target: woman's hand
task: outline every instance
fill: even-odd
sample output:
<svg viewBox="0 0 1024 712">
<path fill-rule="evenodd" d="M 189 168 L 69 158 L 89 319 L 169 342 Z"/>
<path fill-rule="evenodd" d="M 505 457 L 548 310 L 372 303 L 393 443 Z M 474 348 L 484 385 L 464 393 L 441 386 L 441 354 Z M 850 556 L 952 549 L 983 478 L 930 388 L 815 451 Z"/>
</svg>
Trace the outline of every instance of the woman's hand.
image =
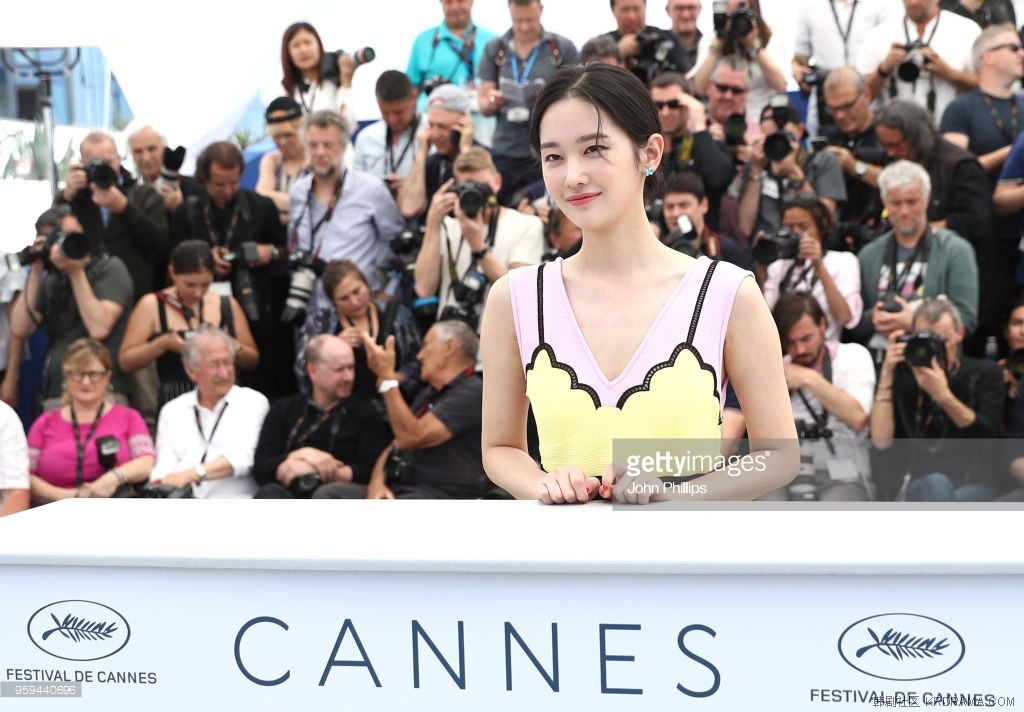
<svg viewBox="0 0 1024 712">
<path fill-rule="evenodd" d="M 600 483 L 597 477 L 587 476 L 578 466 L 571 466 L 566 468 L 558 468 L 544 476 L 537 484 L 537 497 L 542 503 L 551 504 L 585 503 L 597 495 Z"/>
<path fill-rule="evenodd" d="M 363 335 L 366 333 L 361 329 L 355 326 L 346 326 L 338 335 L 339 337 L 348 343 L 353 349 L 358 348 L 362 348 L 363 344 Z"/>
<path fill-rule="evenodd" d="M 160 344 L 165 352 L 171 352 L 181 354 L 183 350 L 184 340 L 178 331 L 170 331 L 163 334 L 159 337 Z"/>
<path fill-rule="evenodd" d="M 808 232 L 801 232 L 797 258 L 809 261 L 816 267 L 820 267 L 823 257 L 821 242 L 815 237 Z"/>
<path fill-rule="evenodd" d="M 665 484 L 655 475 L 641 471 L 636 474 L 627 474 L 623 468 L 610 462 L 602 478 L 600 491 L 601 495 L 620 503 L 639 504 L 643 505 L 655 501 L 664 501 L 672 498 L 666 491 Z"/>
<path fill-rule="evenodd" d="M 117 489 L 119 484 L 119 480 L 112 472 L 108 471 L 92 482 L 84 484 L 79 495 L 80 497 L 99 498 L 110 498 Z"/>
</svg>

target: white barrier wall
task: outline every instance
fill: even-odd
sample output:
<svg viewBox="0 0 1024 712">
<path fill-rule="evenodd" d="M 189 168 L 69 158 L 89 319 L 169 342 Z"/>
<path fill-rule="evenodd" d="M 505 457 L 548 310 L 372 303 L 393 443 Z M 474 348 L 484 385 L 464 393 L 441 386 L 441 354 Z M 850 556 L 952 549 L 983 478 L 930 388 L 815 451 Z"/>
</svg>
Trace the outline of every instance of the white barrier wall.
<svg viewBox="0 0 1024 712">
<path fill-rule="evenodd" d="M 651 709 L 768 710 L 859 709 L 884 706 L 886 697 L 920 705 L 1014 707 L 1024 696 L 1018 670 L 1022 558 L 1014 544 L 1020 512 L 993 508 L 981 511 L 617 510 L 603 504 L 558 508 L 515 502 L 348 502 L 84 501 L 59 502 L 0 522 L 0 599 L 5 632 L 0 638 L 0 710 L 218 709 L 273 710 L 400 709 L 446 710 Z M 80 696 L 27 699 L 31 692 Z"/>
</svg>

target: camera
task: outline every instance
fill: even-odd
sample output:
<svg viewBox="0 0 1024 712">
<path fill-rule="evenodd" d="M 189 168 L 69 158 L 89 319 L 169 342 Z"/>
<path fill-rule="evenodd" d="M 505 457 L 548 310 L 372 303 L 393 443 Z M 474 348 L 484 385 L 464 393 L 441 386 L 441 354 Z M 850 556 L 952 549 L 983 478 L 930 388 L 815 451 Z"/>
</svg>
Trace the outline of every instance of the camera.
<svg viewBox="0 0 1024 712">
<path fill-rule="evenodd" d="M 394 254 L 399 255 L 415 254 L 421 248 L 424 232 L 424 227 L 417 219 L 408 219 L 403 228 L 389 243 L 389 248 Z"/>
<path fill-rule="evenodd" d="M 184 487 L 177 488 L 169 484 L 155 484 L 149 483 L 142 490 L 142 495 L 147 498 L 177 499 L 194 498 L 194 491 L 192 486 L 188 485 Z"/>
<path fill-rule="evenodd" d="M 459 204 L 462 212 L 469 218 L 475 218 L 485 206 L 497 206 L 497 199 L 490 186 L 476 181 L 468 180 L 449 188 L 449 192 L 455 193 L 458 197 Z"/>
<path fill-rule="evenodd" d="M 1019 349 L 1012 352 L 1008 357 L 1006 363 L 1007 370 L 1018 380 L 1024 377 L 1024 349 Z"/>
<path fill-rule="evenodd" d="M 49 254 L 52 246 L 56 244 L 68 259 L 76 260 L 84 258 L 90 254 L 90 245 L 88 237 L 82 233 L 55 230 L 48 235 L 45 243 L 37 249 L 29 246 L 16 253 L 10 253 L 0 256 L 0 276 L 10 271 L 16 271 L 39 260 L 43 260 L 48 269 L 53 269 L 53 265 L 49 263 Z"/>
<path fill-rule="evenodd" d="M 913 82 L 917 80 L 924 65 L 926 60 L 921 50 L 926 46 L 920 39 L 903 46 L 903 48 L 908 53 L 905 59 L 897 68 L 897 75 L 900 80 L 907 82 Z"/>
<path fill-rule="evenodd" d="M 699 249 L 696 243 L 697 232 L 690 218 L 686 215 L 681 215 L 677 220 L 677 227 L 666 236 L 665 243 L 675 250 L 694 258 L 699 257 Z"/>
<path fill-rule="evenodd" d="M 880 146 L 858 146 L 853 149 L 852 153 L 857 160 L 874 165 L 885 165 L 888 161 L 888 155 L 885 149 Z"/>
<path fill-rule="evenodd" d="M 455 299 L 462 305 L 469 307 L 474 307 L 482 302 L 484 293 L 488 283 L 487 277 L 480 271 L 469 269 L 458 282 L 452 283 L 452 292 Z"/>
<path fill-rule="evenodd" d="M 93 158 L 86 162 L 83 167 L 87 175 L 89 182 L 94 184 L 101 189 L 108 189 L 115 185 L 118 181 L 119 176 L 109 162 L 99 158 Z"/>
<path fill-rule="evenodd" d="M 713 5 L 713 24 L 716 35 L 723 40 L 735 40 L 749 35 L 753 31 L 754 22 L 757 18 L 756 14 L 744 6 L 731 13 L 727 12 L 728 3 L 723 1 L 715 1 Z"/>
<path fill-rule="evenodd" d="M 788 228 L 782 227 L 772 235 L 765 235 L 753 246 L 752 255 L 755 261 L 762 265 L 766 265 L 780 259 L 794 259 L 799 251 L 800 236 Z"/>
<path fill-rule="evenodd" d="M 673 48 L 673 41 L 667 37 L 663 31 L 652 28 L 636 32 L 636 39 L 639 46 L 639 52 L 636 58 L 636 68 L 640 71 L 645 73 L 649 81 L 655 77 L 661 70 L 671 71 L 679 69 L 673 62 L 667 61 Z"/>
<path fill-rule="evenodd" d="M 386 482 L 388 485 L 399 484 L 412 484 L 414 477 L 413 466 L 401 456 L 400 451 L 396 448 L 392 448 L 385 464 L 385 472 Z"/>
<path fill-rule="evenodd" d="M 96 438 L 96 448 L 99 461 L 104 470 L 109 470 L 116 465 L 116 457 L 120 450 L 121 446 L 119 440 L 113 434 Z"/>
<path fill-rule="evenodd" d="M 427 297 L 421 297 L 417 298 L 413 301 L 412 308 L 413 314 L 421 333 L 425 333 L 436 320 L 438 316 L 438 311 L 439 299 L 435 294 Z"/>
<path fill-rule="evenodd" d="M 162 165 L 157 182 L 158 186 L 176 187 L 180 176 L 179 172 L 186 156 L 186 149 L 182 146 L 172 149 L 165 146 L 163 150 L 163 154 Z"/>
<path fill-rule="evenodd" d="M 241 242 L 240 252 L 229 251 L 222 254 L 220 258 L 234 266 L 232 271 L 233 293 L 251 323 L 260 320 L 259 306 L 251 273 L 248 265 L 259 260 L 259 255 L 256 243 L 252 241 Z"/>
<path fill-rule="evenodd" d="M 816 473 L 814 462 L 814 441 L 831 436 L 829 432 L 826 436 L 814 421 L 795 420 L 795 424 L 800 446 L 800 463 L 797 475 L 787 488 L 789 501 L 818 501 L 818 489 Z"/>
<path fill-rule="evenodd" d="M 744 115 L 739 113 L 735 113 L 728 116 L 723 124 L 723 130 L 725 137 L 725 141 L 728 146 L 735 146 L 744 144 L 747 127 L 746 119 Z"/>
<path fill-rule="evenodd" d="M 780 131 L 770 135 L 765 138 L 763 147 L 765 155 L 770 161 L 779 161 L 785 158 L 791 153 L 793 149 L 792 145 L 793 135 L 786 131 Z"/>
<path fill-rule="evenodd" d="M 848 251 L 857 254 L 866 245 L 874 240 L 876 236 L 873 229 L 867 225 L 856 223 L 840 222 L 835 225 L 833 244 L 833 249 Z"/>
<path fill-rule="evenodd" d="M 644 206 L 647 220 L 652 223 L 658 224 L 662 222 L 664 201 L 661 197 L 655 198 Z"/>
<path fill-rule="evenodd" d="M 299 476 L 293 479 L 289 487 L 290 491 L 298 498 L 309 499 L 313 493 L 322 483 L 321 477 L 315 473 L 310 473 Z"/>
<path fill-rule="evenodd" d="M 943 337 L 929 329 L 924 329 L 912 334 L 900 336 L 897 342 L 906 344 L 904 355 L 905 362 L 910 366 L 921 367 L 930 366 L 934 357 L 941 369 L 946 370 L 946 351 Z"/>
<path fill-rule="evenodd" d="M 296 323 L 304 319 L 317 279 L 322 275 L 327 263 L 323 260 L 306 251 L 297 251 L 289 255 L 288 263 L 292 272 L 284 309 L 281 315 L 281 320 L 286 323 Z"/>
<path fill-rule="evenodd" d="M 478 316 L 475 308 L 463 304 L 447 305 L 437 317 L 436 321 L 458 320 L 464 322 L 475 332 L 478 330 Z"/>
<path fill-rule="evenodd" d="M 898 313 L 902 311 L 902 307 L 896 300 L 896 294 L 893 292 L 886 292 L 883 296 L 882 301 L 883 305 L 882 310 L 888 313 Z"/>
<path fill-rule="evenodd" d="M 320 75 L 320 79 L 332 81 L 337 84 L 340 80 L 338 65 L 339 58 L 347 53 L 342 50 L 337 50 L 330 52 L 324 52 L 321 58 Z M 376 55 L 372 47 L 364 47 L 351 53 L 352 58 L 356 67 L 374 60 Z"/>
<path fill-rule="evenodd" d="M 422 92 L 428 96 L 438 87 L 447 84 L 452 83 L 450 80 L 440 75 L 432 75 L 423 82 L 421 89 Z"/>
<path fill-rule="evenodd" d="M 807 67 L 810 71 L 804 75 L 803 83 L 810 87 L 818 87 L 824 84 L 825 80 L 827 79 L 828 73 L 826 70 L 817 68 L 814 64 Z"/>
</svg>

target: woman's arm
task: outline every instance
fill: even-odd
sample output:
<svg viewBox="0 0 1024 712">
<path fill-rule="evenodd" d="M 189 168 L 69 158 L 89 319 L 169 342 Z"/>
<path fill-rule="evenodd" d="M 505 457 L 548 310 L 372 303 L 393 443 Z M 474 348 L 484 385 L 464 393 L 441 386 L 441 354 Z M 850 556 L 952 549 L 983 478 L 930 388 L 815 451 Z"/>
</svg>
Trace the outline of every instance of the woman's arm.
<svg viewBox="0 0 1024 712">
<path fill-rule="evenodd" d="M 283 157 L 279 151 L 272 151 L 263 155 L 260 160 L 258 180 L 255 188 L 256 192 L 272 199 L 279 211 L 287 213 L 289 209 L 289 198 L 288 193 L 277 190 L 276 173 Z"/>
<path fill-rule="evenodd" d="M 121 484 L 137 484 L 147 481 L 156 459 L 153 455 L 142 455 L 107 471 L 95 480 L 83 486 L 80 496 L 88 497 L 110 498 Z M 123 481 L 114 470 L 119 470 L 124 477 Z"/>
<path fill-rule="evenodd" d="M 118 361 L 122 370 L 126 372 L 134 372 L 152 363 L 169 349 L 173 340 L 181 338 L 174 332 L 168 332 L 150 341 L 148 337 L 156 331 L 156 295 L 147 293 L 141 299 L 130 314 L 118 355 Z"/>
<path fill-rule="evenodd" d="M 79 496 L 79 488 L 65 488 L 56 486 L 41 477 L 37 475 L 30 475 L 31 498 L 34 503 L 39 504 L 44 504 L 63 499 L 72 498 Z"/>
<path fill-rule="evenodd" d="M 238 347 L 237 362 L 239 367 L 248 371 L 256 370 L 259 360 L 259 352 L 254 340 L 248 321 L 239 303 L 235 298 L 231 296 L 230 300 L 232 313 L 234 321 L 234 337 Z"/>
</svg>

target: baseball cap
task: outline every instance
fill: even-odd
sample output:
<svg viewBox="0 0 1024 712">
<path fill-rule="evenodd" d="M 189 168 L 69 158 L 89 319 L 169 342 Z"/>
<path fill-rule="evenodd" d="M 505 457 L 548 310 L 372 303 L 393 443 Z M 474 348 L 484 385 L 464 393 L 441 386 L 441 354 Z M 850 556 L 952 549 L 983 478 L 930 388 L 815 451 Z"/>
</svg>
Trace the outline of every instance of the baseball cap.
<svg viewBox="0 0 1024 712">
<path fill-rule="evenodd" d="M 458 113 L 467 113 L 471 111 L 469 99 L 465 91 L 453 84 L 449 83 L 435 88 L 430 94 L 428 100 L 428 108 L 439 108 Z"/>
</svg>

